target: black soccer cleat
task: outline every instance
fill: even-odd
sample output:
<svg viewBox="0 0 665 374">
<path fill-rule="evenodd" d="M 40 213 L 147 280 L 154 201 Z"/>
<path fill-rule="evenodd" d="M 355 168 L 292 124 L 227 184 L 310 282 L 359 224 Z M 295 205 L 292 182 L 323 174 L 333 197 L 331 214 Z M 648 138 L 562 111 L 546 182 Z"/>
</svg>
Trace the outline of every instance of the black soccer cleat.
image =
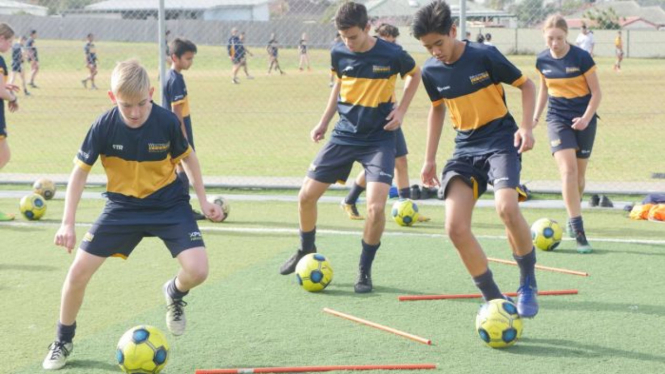
<svg viewBox="0 0 665 374">
<path fill-rule="evenodd" d="M 606 195 L 602 195 L 600 199 L 599 204 L 602 207 L 611 208 L 613 207 L 613 203 L 612 202 Z"/>
<path fill-rule="evenodd" d="M 300 260 L 305 256 L 312 253 L 316 253 L 316 246 L 310 251 L 303 251 L 300 249 L 288 259 L 284 262 L 280 268 L 280 275 L 288 275 L 294 273 L 297 265 Z"/>
<path fill-rule="evenodd" d="M 577 251 L 578 253 L 583 254 L 588 254 L 593 252 L 593 250 L 590 244 L 589 244 L 584 232 L 578 232 L 576 235 Z"/>
<path fill-rule="evenodd" d="M 368 293 L 372 292 L 373 287 L 372 283 L 371 274 L 371 269 L 364 270 L 361 266 L 359 269 L 358 278 L 354 286 L 355 293 Z"/>
<path fill-rule="evenodd" d="M 410 199 L 413 200 L 417 200 L 421 199 L 422 194 L 419 185 L 415 184 L 411 186 L 410 191 Z"/>
<path fill-rule="evenodd" d="M 593 194 L 590 199 L 589 202 L 589 206 L 592 207 L 596 207 L 599 205 L 600 199 L 599 195 L 595 194 Z"/>
</svg>

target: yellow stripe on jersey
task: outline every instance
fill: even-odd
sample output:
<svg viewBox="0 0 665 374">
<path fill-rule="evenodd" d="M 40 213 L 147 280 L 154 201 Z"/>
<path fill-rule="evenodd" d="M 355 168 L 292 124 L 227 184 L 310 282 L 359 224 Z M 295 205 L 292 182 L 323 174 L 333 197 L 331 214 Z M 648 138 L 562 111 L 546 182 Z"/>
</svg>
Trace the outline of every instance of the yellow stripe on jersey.
<svg viewBox="0 0 665 374">
<path fill-rule="evenodd" d="M 175 158 L 172 158 L 171 161 L 174 165 L 178 163 L 183 159 L 190 155 L 193 151 L 193 149 L 190 144 L 188 147 L 186 151 L 182 154 L 179 156 Z"/>
<path fill-rule="evenodd" d="M 185 97 L 184 99 L 174 102 L 171 103 L 172 111 L 175 106 L 182 105 L 182 110 L 181 115 L 182 113 L 183 118 L 189 116 L 190 114 L 190 109 L 188 97 Z"/>
<path fill-rule="evenodd" d="M 419 71 L 419 68 L 416 64 L 413 69 L 404 75 L 405 76 L 411 76 L 415 74 L 415 73 Z"/>
<path fill-rule="evenodd" d="M 487 124 L 496 119 L 504 117 L 508 112 L 503 99 L 503 89 L 501 84 L 494 84 L 469 94 L 451 99 L 443 99 L 449 111 L 455 129 L 462 131 L 467 131 L 477 129 Z M 432 104 L 436 106 L 440 100 Z"/>
<path fill-rule="evenodd" d="M 524 84 L 527 80 L 527 77 L 524 75 L 522 75 L 522 76 L 510 84 L 515 87 L 519 87 Z"/>
<path fill-rule="evenodd" d="M 590 92 L 584 75 L 579 75 L 579 76 L 568 78 L 557 78 L 555 79 L 549 78 L 545 81 L 548 88 L 549 96 L 570 99 L 587 96 Z M 594 70 L 593 68 L 588 71 Z"/>
<path fill-rule="evenodd" d="M 85 163 L 77 158 L 74 159 L 74 164 L 78 166 L 80 168 L 84 170 L 89 172 L 91 170 L 92 166 Z"/>
<path fill-rule="evenodd" d="M 396 79 L 397 75 L 393 75 L 386 79 L 376 79 L 360 78 L 343 76 L 341 79 L 341 85 L 340 96 L 342 102 L 356 106 L 360 106 L 372 108 L 377 108 L 380 103 L 386 103 L 391 102 L 395 88 Z"/>
<path fill-rule="evenodd" d="M 175 168 L 175 163 L 171 160 L 170 156 L 160 161 L 129 161 L 113 156 L 109 157 L 102 155 L 101 160 L 106 172 L 108 180 L 107 185 L 107 191 L 137 198 L 144 198 L 164 187 L 172 183 L 176 179 Z"/>
<path fill-rule="evenodd" d="M 129 258 L 125 255 L 120 253 L 114 253 L 116 254 L 112 254 L 111 257 L 115 257 L 120 258 L 124 260 L 126 260 Z"/>
</svg>

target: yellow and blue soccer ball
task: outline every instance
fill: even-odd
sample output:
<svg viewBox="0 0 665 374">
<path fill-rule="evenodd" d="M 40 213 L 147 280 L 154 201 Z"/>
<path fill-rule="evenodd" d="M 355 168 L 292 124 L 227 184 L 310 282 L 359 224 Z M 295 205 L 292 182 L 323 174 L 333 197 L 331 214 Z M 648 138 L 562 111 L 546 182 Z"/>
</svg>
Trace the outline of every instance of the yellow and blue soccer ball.
<svg viewBox="0 0 665 374">
<path fill-rule="evenodd" d="M 56 187 L 53 181 L 46 178 L 41 178 L 34 182 L 33 187 L 33 192 L 40 195 L 47 200 L 51 200 L 54 196 L 56 191 Z"/>
<path fill-rule="evenodd" d="M 532 239 L 535 247 L 544 251 L 550 251 L 555 249 L 561 242 L 563 233 L 561 226 L 556 221 L 546 218 L 542 218 L 534 222 L 531 228 Z"/>
<path fill-rule="evenodd" d="M 484 343 L 493 348 L 501 348 L 508 347 L 516 343 L 521 336 L 522 332 L 522 321 L 519 316 L 515 305 L 510 301 L 503 299 L 495 299 L 481 306 L 476 317 L 476 330 L 479 336 Z"/>
<path fill-rule="evenodd" d="M 306 290 L 310 292 L 318 292 L 323 290 L 329 285 L 333 278 L 333 270 L 328 260 L 322 255 L 318 253 L 313 253 L 305 256 L 299 261 L 296 267 L 296 274 L 299 284 Z"/>
<path fill-rule="evenodd" d="M 412 226 L 417 220 L 419 215 L 418 211 L 418 207 L 412 200 L 408 199 L 401 199 L 394 203 L 392 209 L 391 214 L 394 220 L 398 225 L 403 226 Z"/>
<path fill-rule="evenodd" d="M 209 202 L 217 205 L 221 208 L 225 215 L 223 219 L 219 222 L 221 222 L 225 221 L 228 217 L 230 213 L 230 205 L 227 199 L 224 197 L 220 195 L 216 195 L 211 197 L 208 199 Z"/>
<path fill-rule="evenodd" d="M 152 326 L 144 325 L 140 325 L 132 328 L 123 334 L 118 343 L 116 353 L 116 360 L 123 372 L 132 374 L 155 373 L 159 373 L 166 365 L 168 361 L 169 351 L 169 346 L 165 336 L 160 330 Z"/>
<path fill-rule="evenodd" d="M 20 211 L 26 219 L 31 220 L 38 220 L 43 217 L 47 209 L 47 206 L 45 200 L 41 195 L 35 194 L 30 194 L 25 196 L 20 200 L 19 207 Z"/>
</svg>

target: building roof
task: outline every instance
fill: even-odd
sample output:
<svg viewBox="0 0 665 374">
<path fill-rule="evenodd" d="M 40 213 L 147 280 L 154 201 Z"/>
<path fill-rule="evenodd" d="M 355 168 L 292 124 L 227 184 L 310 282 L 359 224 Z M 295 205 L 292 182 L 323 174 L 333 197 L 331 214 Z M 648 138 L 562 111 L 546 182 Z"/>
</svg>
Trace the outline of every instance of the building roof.
<svg viewBox="0 0 665 374">
<path fill-rule="evenodd" d="M 185 1 L 177 0 L 165 0 L 165 8 L 171 10 L 202 10 L 216 8 L 251 6 L 266 4 L 270 0 L 189 0 Z M 127 11 L 156 10 L 158 7 L 158 2 L 154 0 L 108 0 L 86 6 L 85 9 L 89 11 Z"/>
<path fill-rule="evenodd" d="M 46 15 L 48 12 L 48 8 L 46 7 L 24 3 L 23 2 L 8 0 L 0 0 L 0 9 L 16 9 L 27 13 L 39 15 Z"/>
<path fill-rule="evenodd" d="M 665 11 L 659 6 L 655 6 L 641 7 L 636 1 L 609 1 L 607 2 L 597 3 L 593 6 L 579 11 L 569 16 L 572 18 L 583 18 L 585 13 L 589 10 L 595 9 L 602 10 L 607 10 L 611 7 L 621 19 L 633 17 L 639 17 L 651 23 L 661 26 L 665 26 Z"/>
<path fill-rule="evenodd" d="M 423 6 L 428 4 L 430 0 L 370 0 L 365 3 L 369 16 L 374 17 L 385 17 L 408 16 L 412 16 Z M 467 17 L 512 17 L 513 15 L 503 11 L 486 8 L 479 4 L 474 2 L 466 2 L 467 6 L 466 13 Z M 459 5 L 459 1 L 453 0 L 448 2 L 453 17 L 458 17 L 460 12 Z"/>
</svg>

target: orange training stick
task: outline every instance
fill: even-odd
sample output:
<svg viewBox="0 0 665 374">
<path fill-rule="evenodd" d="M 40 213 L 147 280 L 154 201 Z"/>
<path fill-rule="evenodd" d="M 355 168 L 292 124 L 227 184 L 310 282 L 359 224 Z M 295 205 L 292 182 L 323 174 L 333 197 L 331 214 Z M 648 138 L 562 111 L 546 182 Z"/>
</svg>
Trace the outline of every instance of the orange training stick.
<svg viewBox="0 0 665 374">
<path fill-rule="evenodd" d="M 428 300 L 451 299 L 465 299 L 482 298 L 482 294 L 450 294 L 446 295 L 415 295 L 399 296 L 399 301 L 415 301 Z M 538 295 L 550 296 L 555 295 L 569 295 L 578 294 L 578 290 L 574 289 L 569 290 L 561 290 L 539 291 Z M 509 292 L 503 294 L 507 296 L 513 297 L 517 296 L 517 292 Z"/>
<path fill-rule="evenodd" d="M 430 369 L 436 369 L 436 364 L 397 364 L 393 365 L 345 365 L 323 366 L 284 367 L 243 368 L 237 369 L 197 369 L 194 374 L 241 374 L 264 373 L 277 373 L 300 372 L 317 372 L 341 370 L 407 370 Z"/>
<path fill-rule="evenodd" d="M 399 335 L 413 340 L 424 344 L 431 345 L 431 340 L 427 339 L 414 335 L 398 330 L 369 321 L 356 317 L 343 313 L 339 312 L 329 308 L 324 308 L 323 311 L 330 314 L 372 327 Z"/>
<path fill-rule="evenodd" d="M 535 268 L 543 270 L 562 273 L 581 276 L 589 276 L 589 273 L 576 271 L 560 268 L 550 267 L 539 265 L 535 265 Z M 517 263 L 513 261 L 491 258 L 488 257 L 487 260 L 493 262 L 511 265 L 517 266 Z"/>
</svg>

